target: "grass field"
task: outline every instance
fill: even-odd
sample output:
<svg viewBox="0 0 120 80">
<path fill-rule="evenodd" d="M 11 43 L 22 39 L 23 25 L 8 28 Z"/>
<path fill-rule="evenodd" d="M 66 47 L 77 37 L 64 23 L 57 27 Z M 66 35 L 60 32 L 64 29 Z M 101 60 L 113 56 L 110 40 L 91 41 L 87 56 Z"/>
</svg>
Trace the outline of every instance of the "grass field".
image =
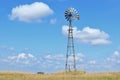
<svg viewBox="0 0 120 80">
<path fill-rule="evenodd" d="M 105 73 L 85 73 L 73 72 L 65 73 L 63 72 L 51 74 L 39 74 L 25 73 L 10 72 L 0 72 L 0 80 L 120 80 L 120 73 L 119 72 Z"/>
</svg>

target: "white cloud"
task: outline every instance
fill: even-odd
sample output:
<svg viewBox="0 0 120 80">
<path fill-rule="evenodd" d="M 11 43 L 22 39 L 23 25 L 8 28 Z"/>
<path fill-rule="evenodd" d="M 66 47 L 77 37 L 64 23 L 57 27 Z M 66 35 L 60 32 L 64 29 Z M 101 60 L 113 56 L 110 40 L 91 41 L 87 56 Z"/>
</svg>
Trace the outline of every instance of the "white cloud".
<svg viewBox="0 0 120 80">
<path fill-rule="evenodd" d="M 44 58 L 47 60 L 60 61 L 65 61 L 66 59 L 66 55 L 60 54 L 56 55 L 52 55 L 48 54 L 49 55 L 45 55 Z M 76 61 L 83 61 L 83 60 L 85 57 L 86 56 L 81 53 L 77 53 L 79 54 L 76 54 Z M 71 54 L 69 57 L 70 62 L 71 61 L 73 61 L 73 56 Z"/>
<path fill-rule="evenodd" d="M 109 57 L 108 56 L 107 61 L 114 62 L 116 61 L 116 59 L 111 57 Z"/>
<path fill-rule="evenodd" d="M 24 53 L 20 53 L 17 55 L 8 56 L 8 59 L 12 60 L 17 59 L 15 60 L 25 59 L 34 58 L 34 56 L 33 55 L 29 53 L 29 54 Z"/>
<path fill-rule="evenodd" d="M 81 53 L 77 53 L 79 54 L 76 54 L 76 62 L 83 62 L 85 57 L 86 56 Z"/>
<path fill-rule="evenodd" d="M 120 53 L 117 51 L 116 50 L 113 54 L 114 56 L 119 57 L 120 55 Z"/>
<path fill-rule="evenodd" d="M 96 64 L 96 61 L 92 60 L 93 61 L 89 61 L 89 64 L 94 65 Z"/>
<path fill-rule="evenodd" d="M 78 30 L 77 27 L 73 27 L 73 32 L 74 38 L 75 38 L 79 41 L 83 43 L 88 43 L 94 45 L 108 44 L 110 43 L 109 39 L 108 41 L 109 35 L 103 31 L 101 31 L 101 30 L 88 27 L 83 28 L 82 30 Z M 62 29 L 63 34 L 67 36 L 68 32 L 68 28 L 70 28 L 66 25 L 64 25 L 63 24 Z"/>
<path fill-rule="evenodd" d="M 35 57 L 31 54 L 28 54 L 28 57 L 33 58 Z"/>
<path fill-rule="evenodd" d="M 18 58 L 15 56 L 9 56 L 8 59 L 12 60 Z"/>
<path fill-rule="evenodd" d="M 119 63 L 120 58 L 120 54 L 119 51 L 114 51 L 112 55 L 111 56 L 107 58 L 107 62 L 108 61 L 112 63 Z"/>
<path fill-rule="evenodd" d="M 10 51 L 14 51 L 16 49 L 14 47 L 6 46 L 0 46 L 0 49 L 4 49 Z"/>
<path fill-rule="evenodd" d="M 24 64 L 28 65 L 29 63 L 29 65 L 33 64 L 29 62 L 35 61 L 35 57 L 31 54 L 30 53 L 28 54 L 24 53 L 20 53 L 17 55 L 8 56 L 8 58 L 6 60 L 4 59 L 5 62 L 9 62 L 13 64 L 18 64 L 16 63 Z"/>
<path fill-rule="evenodd" d="M 11 20 L 19 19 L 17 20 L 27 22 L 41 21 L 42 18 L 47 16 L 53 14 L 53 10 L 46 4 L 42 2 L 33 2 L 35 3 L 22 5 L 17 6 L 14 8 L 12 10 L 11 14 L 9 16 Z"/>
<path fill-rule="evenodd" d="M 55 18 L 53 19 L 51 19 L 50 22 L 51 24 L 55 24 L 57 21 L 57 19 Z"/>
<path fill-rule="evenodd" d="M 51 55 L 46 55 L 45 58 L 48 59 L 53 59 L 53 56 Z"/>
<path fill-rule="evenodd" d="M 80 58 L 86 58 L 84 57 L 86 56 L 81 53 L 77 53 L 76 56 Z"/>
<path fill-rule="evenodd" d="M 62 32 L 66 37 L 68 33 L 68 30 L 69 26 L 65 25 L 63 25 L 62 28 Z"/>
<path fill-rule="evenodd" d="M 21 53 L 16 57 L 19 59 L 27 59 L 27 57 L 25 53 Z"/>
<path fill-rule="evenodd" d="M 60 70 L 64 70 L 65 66 L 66 57 L 65 54 L 49 54 L 45 55 L 35 56 L 33 54 L 27 53 L 18 53 L 20 54 L 10 56 L 7 58 L 3 58 L 5 59 L 0 61 L 0 62 L 3 61 L 4 61 L 4 63 L 10 64 L 16 66 L 19 64 L 19 66 L 22 66 L 22 68 L 27 67 L 32 67 L 46 70 L 46 72 L 49 68 L 50 69 L 53 71 Z M 85 69 L 88 71 L 107 71 L 112 70 L 110 71 L 115 70 L 113 69 L 118 67 L 116 66 L 120 66 L 120 55 L 118 58 L 118 53 L 120 52 L 116 51 L 109 57 L 109 60 L 105 61 L 100 61 L 92 60 L 87 56 L 85 56 L 85 55 L 81 53 L 77 53 L 76 56 L 76 62 L 77 68 L 78 70 Z M 73 59 L 71 56 L 69 59 L 70 62 L 68 63 L 71 65 L 73 65 Z M 119 68 L 118 70 L 120 70 Z M 54 67 L 56 68 L 53 68 Z"/>
</svg>

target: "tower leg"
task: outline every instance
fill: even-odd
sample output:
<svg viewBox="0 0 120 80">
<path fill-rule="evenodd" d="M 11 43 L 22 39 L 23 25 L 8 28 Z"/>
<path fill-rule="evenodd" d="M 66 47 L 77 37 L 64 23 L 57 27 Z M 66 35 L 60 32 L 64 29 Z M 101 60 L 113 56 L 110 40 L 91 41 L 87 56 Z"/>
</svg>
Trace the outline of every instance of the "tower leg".
<svg viewBox="0 0 120 80">
<path fill-rule="evenodd" d="M 75 56 L 74 45 L 73 34 L 73 30 L 71 26 L 71 20 L 70 23 L 68 31 L 68 41 L 67 48 L 66 61 L 66 68 L 65 66 L 66 71 L 69 71 L 69 66 L 72 66 L 73 70 L 76 71 L 76 63 Z M 70 63 L 69 60 L 70 55 L 73 59 L 73 65 L 68 64 Z"/>
</svg>

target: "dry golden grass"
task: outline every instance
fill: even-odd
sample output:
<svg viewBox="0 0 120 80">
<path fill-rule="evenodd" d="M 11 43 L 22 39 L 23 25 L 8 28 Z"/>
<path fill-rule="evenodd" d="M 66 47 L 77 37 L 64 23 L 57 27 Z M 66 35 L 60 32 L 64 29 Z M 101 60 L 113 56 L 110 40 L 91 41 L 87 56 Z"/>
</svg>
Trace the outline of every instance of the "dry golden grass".
<svg viewBox="0 0 120 80">
<path fill-rule="evenodd" d="M 120 80 L 120 73 L 119 72 L 107 73 L 88 73 L 74 72 L 66 72 L 68 73 L 64 72 L 60 72 L 52 74 L 39 74 L 25 73 L 11 72 L 0 72 L 0 80 Z"/>
</svg>

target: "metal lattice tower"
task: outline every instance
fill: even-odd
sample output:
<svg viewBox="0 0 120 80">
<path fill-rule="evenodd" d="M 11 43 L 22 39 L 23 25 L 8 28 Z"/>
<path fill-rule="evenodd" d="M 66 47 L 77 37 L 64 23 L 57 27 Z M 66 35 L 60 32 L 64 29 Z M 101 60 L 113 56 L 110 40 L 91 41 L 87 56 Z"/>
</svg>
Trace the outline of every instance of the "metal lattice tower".
<svg viewBox="0 0 120 80">
<path fill-rule="evenodd" d="M 67 21 L 69 21 L 68 35 L 68 39 L 67 48 L 66 59 L 66 63 L 65 67 L 66 71 L 70 71 L 71 69 L 69 68 L 73 68 L 74 71 L 76 71 L 76 61 L 75 56 L 74 43 L 73 33 L 72 22 L 74 20 L 79 19 L 79 16 L 77 12 L 74 8 L 68 8 L 65 12 L 65 17 Z M 72 64 L 71 66 L 70 58 L 72 58 Z"/>
</svg>

